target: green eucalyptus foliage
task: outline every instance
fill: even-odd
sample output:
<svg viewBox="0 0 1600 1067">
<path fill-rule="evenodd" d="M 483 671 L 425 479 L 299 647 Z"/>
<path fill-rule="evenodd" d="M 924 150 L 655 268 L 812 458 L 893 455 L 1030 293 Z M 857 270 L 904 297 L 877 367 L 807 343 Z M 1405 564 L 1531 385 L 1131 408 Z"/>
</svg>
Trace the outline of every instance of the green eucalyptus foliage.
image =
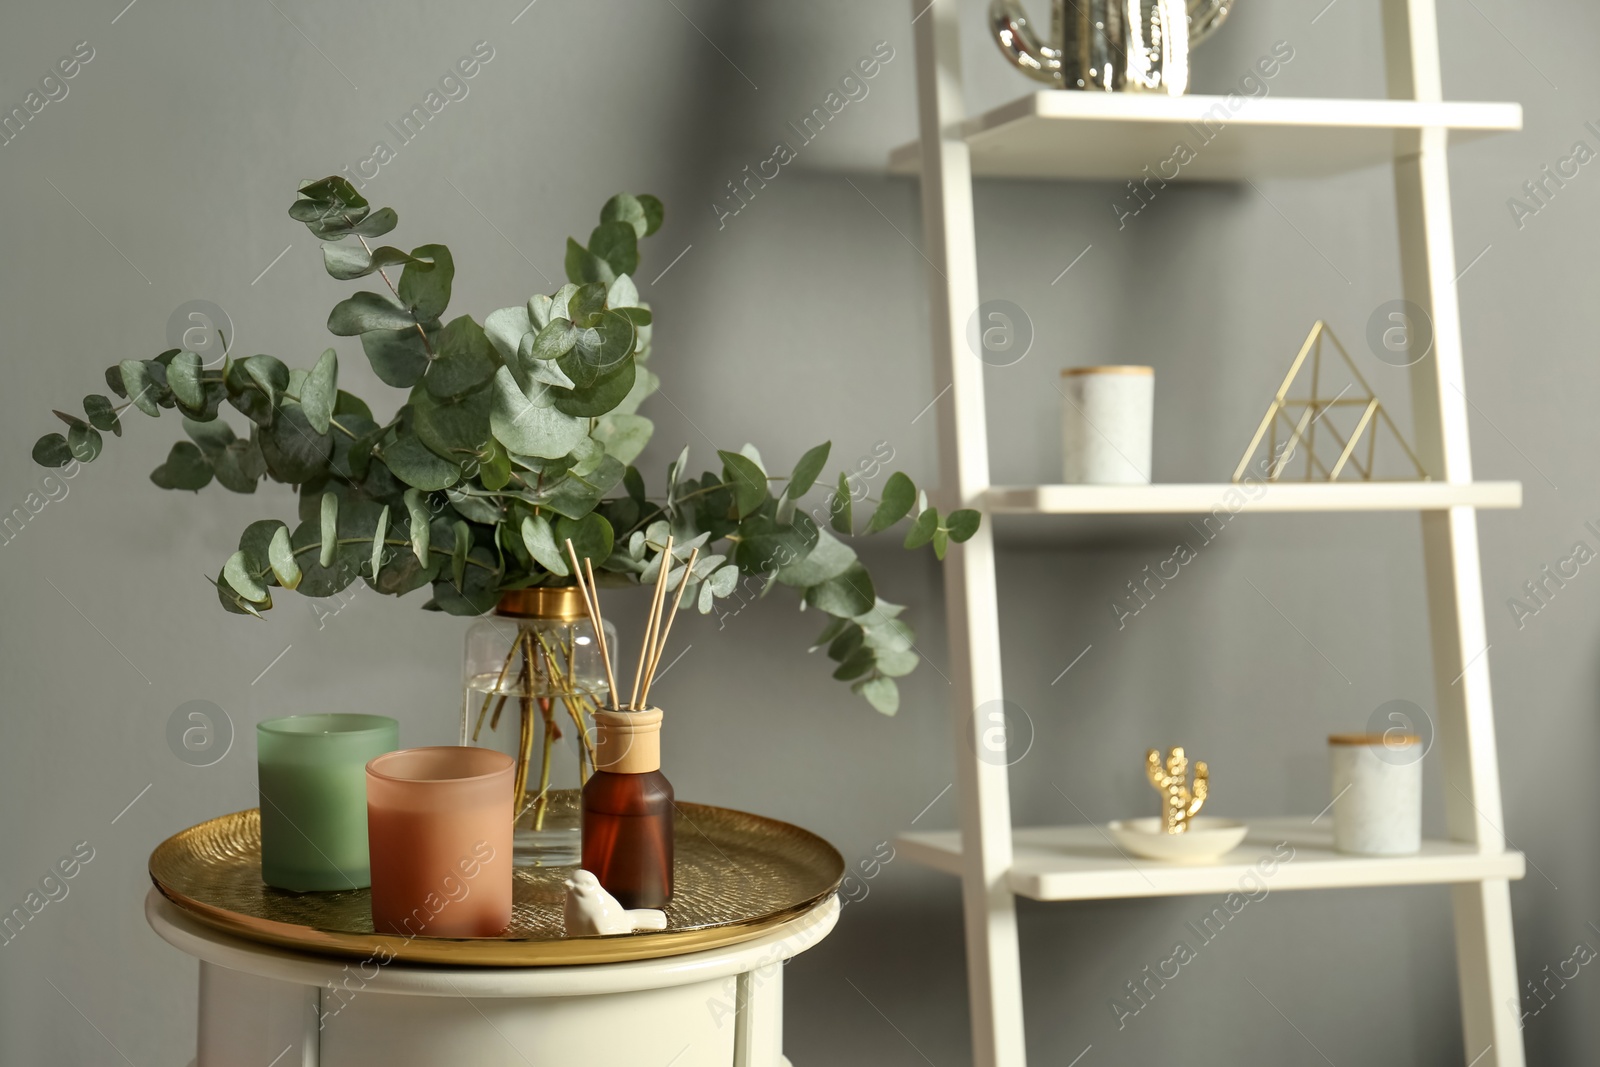
<svg viewBox="0 0 1600 1067">
<path fill-rule="evenodd" d="M 251 524 L 213 582 L 224 610 L 256 616 L 271 607 L 274 586 L 314 597 L 329 597 L 358 581 L 396 597 L 429 586 L 428 609 L 469 616 L 492 610 L 504 591 L 571 583 L 566 541 L 613 582 L 654 582 L 671 535 L 670 590 L 687 581 L 682 603 L 729 619 L 746 600 L 783 584 L 831 620 L 816 642 L 838 666 L 834 674 L 885 714 L 898 709 L 897 679 L 919 662 L 901 607 L 878 598 L 869 573 L 839 534 L 853 535 L 854 486 L 843 473 L 815 517 L 799 506 L 826 469 L 828 443 L 806 451 L 788 474 L 769 473 L 755 447 L 718 453 L 719 470 L 690 475 L 687 449 L 668 467 L 664 497 L 650 497 L 634 462 L 651 438 L 653 423 L 637 409 L 659 386 L 649 364 L 653 314 L 633 283 L 642 241 L 661 227 L 664 207 L 654 196 L 620 194 L 607 201 L 586 245 L 569 238 L 564 262 L 569 284 L 484 317 L 447 316 L 454 275 L 453 256 L 444 245 L 373 245 L 399 224 L 393 209 L 372 207 L 348 181 L 336 176 L 303 185 L 288 212 L 322 242 L 325 268 L 335 279 L 381 281 L 338 302 L 327 317 L 330 334 L 356 338 L 380 381 L 407 392 L 394 416 L 381 425 L 365 402 L 338 387 L 339 355 L 330 347 L 301 371 L 263 353 L 237 358 L 226 347 L 220 366 L 207 366 L 197 353 L 175 350 L 108 368 L 105 381 L 122 403 L 98 394 L 85 397 L 83 417 L 56 411 L 66 430 L 41 437 L 32 457 L 45 467 L 93 461 L 130 407 L 152 416 L 174 409 L 186 433 L 150 477 L 161 488 L 198 491 L 214 481 L 234 492 L 253 493 L 263 478 L 293 486 L 300 496 L 296 523 L 270 519 Z M 976 533 L 980 515 L 969 509 L 941 516 L 903 473 L 889 476 L 861 532 L 871 535 L 909 519 L 908 549 L 931 543 L 937 555 Z M 220 417 L 224 403 L 243 417 L 234 424 Z"/>
</svg>

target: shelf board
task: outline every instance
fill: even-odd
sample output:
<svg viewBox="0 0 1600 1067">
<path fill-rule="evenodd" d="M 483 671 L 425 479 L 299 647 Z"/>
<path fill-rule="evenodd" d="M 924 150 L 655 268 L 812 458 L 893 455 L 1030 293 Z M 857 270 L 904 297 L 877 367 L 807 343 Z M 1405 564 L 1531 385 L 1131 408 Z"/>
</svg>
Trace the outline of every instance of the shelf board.
<svg viewBox="0 0 1600 1067">
<path fill-rule="evenodd" d="M 1015 894 L 1041 901 L 1112 899 L 1238 892 L 1246 875 L 1254 870 L 1270 890 L 1339 888 L 1459 883 L 1524 877 L 1525 863 L 1521 852 L 1479 853 L 1470 845 L 1447 841 L 1425 841 L 1419 854 L 1388 857 L 1351 856 L 1333 851 L 1331 815 L 1315 826 L 1309 817 L 1248 820 L 1251 829 L 1244 843 L 1213 865 L 1183 866 L 1140 859 L 1121 852 L 1103 828 L 1088 825 L 1015 829 L 1010 886 Z M 896 840 L 901 853 L 915 862 L 953 874 L 961 874 L 962 855 L 959 831 L 912 833 Z M 1256 868 L 1282 842 L 1294 848 L 1292 859 L 1282 860 L 1269 875 Z"/>
<path fill-rule="evenodd" d="M 973 175 L 983 177 L 1091 180 L 1133 178 L 1145 173 L 1181 181 L 1235 181 L 1250 178 L 1307 178 L 1343 173 L 1417 154 L 1423 128 L 1450 128 L 1454 143 L 1522 128 L 1520 104 L 1369 99 L 1357 100 L 1233 97 L 1238 112 L 1229 111 L 1229 97 L 1152 95 L 1047 90 L 1032 93 L 963 122 L 960 132 L 971 148 Z M 890 154 L 889 172 L 917 176 L 921 167 L 918 141 L 897 148 Z M 1194 157 L 1186 162 L 1175 148 L 1186 144 Z"/>
<path fill-rule="evenodd" d="M 984 501 L 989 513 L 1049 515 L 1208 514 L 1219 508 L 1227 513 L 1243 498 L 1242 512 L 1386 511 L 1439 510 L 1459 506 L 1483 508 L 1520 508 L 1523 489 L 1520 482 L 1480 482 L 1468 483 L 1375 481 L 1371 482 L 1289 482 L 1236 484 L 1068 485 L 1006 486 L 989 488 Z"/>
</svg>

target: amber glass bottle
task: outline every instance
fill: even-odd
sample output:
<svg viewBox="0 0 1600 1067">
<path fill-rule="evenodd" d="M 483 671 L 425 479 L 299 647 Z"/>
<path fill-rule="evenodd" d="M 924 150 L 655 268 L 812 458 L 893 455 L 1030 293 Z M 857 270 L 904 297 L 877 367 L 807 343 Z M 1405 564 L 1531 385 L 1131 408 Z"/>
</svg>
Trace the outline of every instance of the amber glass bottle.
<svg viewBox="0 0 1600 1067">
<path fill-rule="evenodd" d="M 624 908 L 663 908 L 673 892 L 673 830 L 674 796 L 672 786 L 660 771 L 660 710 L 651 708 L 635 712 L 597 711 L 596 770 L 583 789 L 582 822 L 582 864 Z"/>
</svg>

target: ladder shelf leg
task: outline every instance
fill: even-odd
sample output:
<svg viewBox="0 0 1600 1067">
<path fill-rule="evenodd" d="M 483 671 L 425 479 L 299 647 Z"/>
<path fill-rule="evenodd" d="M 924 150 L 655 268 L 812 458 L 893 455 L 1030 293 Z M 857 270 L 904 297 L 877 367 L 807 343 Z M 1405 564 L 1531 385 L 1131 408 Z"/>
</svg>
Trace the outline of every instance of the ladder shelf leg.
<svg viewBox="0 0 1600 1067">
<path fill-rule="evenodd" d="M 1422 528 L 1443 784 L 1450 837 L 1492 854 L 1505 849 L 1503 819 L 1489 675 L 1487 635 L 1475 508 L 1459 507 L 1423 515 Z M 1471 483 L 1472 471 L 1447 153 L 1447 129 L 1423 129 L 1416 156 L 1396 161 L 1394 169 L 1402 273 L 1406 298 L 1431 318 L 1433 349 L 1411 366 L 1412 404 L 1420 458 L 1432 477 L 1452 483 Z M 1500 880 L 1454 886 L 1452 893 L 1465 1062 L 1481 1067 L 1522 1067 L 1524 1060 L 1508 882 Z M 1436 102 L 1443 98 L 1435 0 L 1384 0 L 1386 62 L 1390 96 Z"/>
<path fill-rule="evenodd" d="M 945 578 L 950 647 L 954 733 L 963 857 L 962 886 L 975 1067 L 1025 1067 L 1020 963 L 1015 905 L 1008 878 L 1012 857 L 1008 772 L 1003 759 L 986 759 L 985 734 L 994 728 L 980 709 L 1001 707 L 1002 689 L 992 525 L 986 521 L 972 540 L 951 547 Z M 953 132 L 965 113 L 959 53 L 958 0 L 912 0 L 918 71 L 919 123 L 924 148 L 921 190 L 925 240 L 933 269 L 930 279 L 936 396 L 949 386 L 950 398 L 938 402 L 941 481 L 954 506 L 979 506 L 990 483 L 981 361 L 965 347 L 966 322 L 979 306 L 969 147 Z"/>
</svg>

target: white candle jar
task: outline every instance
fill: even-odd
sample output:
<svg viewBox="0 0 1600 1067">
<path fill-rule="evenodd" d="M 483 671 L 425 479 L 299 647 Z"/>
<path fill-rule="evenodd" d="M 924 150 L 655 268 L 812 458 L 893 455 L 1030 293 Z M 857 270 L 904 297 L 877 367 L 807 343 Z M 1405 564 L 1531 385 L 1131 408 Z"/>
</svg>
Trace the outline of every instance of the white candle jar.
<svg viewBox="0 0 1600 1067">
<path fill-rule="evenodd" d="M 1123 365 L 1070 368 L 1062 371 L 1064 479 L 1069 484 L 1150 484 L 1153 422 L 1153 367 Z"/>
<path fill-rule="evenodd" d="M 1421 843 L 1421 793 L 1423 748 L 1417 735 L 1390 732 L 1382 734 L 1333 735 L 1329 737 L 1332 769 L 1334 847 L 1339 852 L 1367 855 L 1401 855 L 1419 852 Z"/>
</svg>

